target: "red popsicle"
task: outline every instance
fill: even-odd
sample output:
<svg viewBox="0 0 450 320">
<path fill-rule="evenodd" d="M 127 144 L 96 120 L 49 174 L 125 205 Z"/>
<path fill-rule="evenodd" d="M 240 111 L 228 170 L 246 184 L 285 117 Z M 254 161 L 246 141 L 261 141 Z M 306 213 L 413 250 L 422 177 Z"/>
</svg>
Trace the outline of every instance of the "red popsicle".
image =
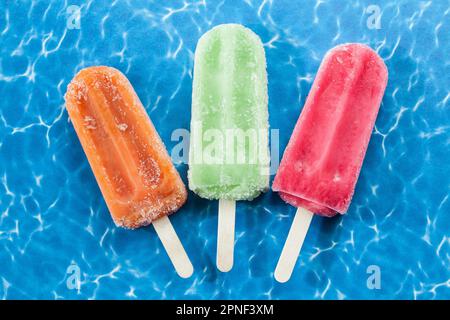
<svg viewBox="0 0 450 320">
<path fill-rule="evenodd" d="M 295 218 L 277 268 L 280 281 L 288 281 L 292 268 L 287 274 L 281 265 L 286 257 L 283 253 L 293 236 L 302 243 L 312 217 L 311 212 L 321 215 L 328 216 L 345 213 L 349 207 L 387 82 L 388 75 L 386 66 L 376 52 L 363 44 L 345 44 L 336 47 L 329 51 L 324 58 L 302 112 L 286 149 L 272 187 L 274 191 L 279 192 L 282 199 L 299 209 L 298 213 L 303 216 Z M 293 267 L 301 247 L 301 243 L 289 254 L 296 256 L 291 258 L 289 269 Z M 302 224 L 305 234 L 301 237 L 294 225 L 298 222 Z"/>
</svg>

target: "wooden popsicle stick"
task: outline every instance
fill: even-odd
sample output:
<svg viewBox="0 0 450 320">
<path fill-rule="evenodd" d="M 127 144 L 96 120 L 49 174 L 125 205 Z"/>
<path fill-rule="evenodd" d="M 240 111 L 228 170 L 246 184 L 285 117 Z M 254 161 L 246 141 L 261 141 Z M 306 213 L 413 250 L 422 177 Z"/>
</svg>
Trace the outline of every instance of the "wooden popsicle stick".
<svg viewBox="0 0 450 320">
<path fill-rule="evenodd" d="M 223 272 L 227 272 L 230 271 L 233 265 L 234 255 L 234 245 L 235 223 L 235 209 L 236 205 L 234 200 L 224 200 L 219 200 L 218 221 L 217 255 L 216 259 L 216 263 L 219 270 Z"/>
<path fill-rule="evenodd" d="M 278 282 L 283 283 L 289 280 L 300 252 L 303 243 L 314 214 L 303 208 L 298 208 L 285 243 L 280 257 L 276 267 L 274 276 Z"/>
<path fill-rule="evenodd" d="M 169 219 L 166 215 L 154 221 L 153 220 L 152 224 L 156 231 L 171 261 L 174 266 L 176 271 L 180 277 L 184 278 L 188 278 L 192 275 L 193 271 L 193 266 Z"/>
</svg>

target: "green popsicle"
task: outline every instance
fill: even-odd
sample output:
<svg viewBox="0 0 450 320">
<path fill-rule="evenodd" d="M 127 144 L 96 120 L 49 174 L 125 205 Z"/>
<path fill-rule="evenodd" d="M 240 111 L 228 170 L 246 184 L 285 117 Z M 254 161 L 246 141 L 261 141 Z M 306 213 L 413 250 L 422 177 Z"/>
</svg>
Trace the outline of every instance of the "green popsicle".
<svg viewBox="0 0 450 320">
<path fill-rule="evenodd" d="M 237 24 L 227 24 L 217 26 L 202 36 L 198 43 L 195 54 L 192 106 L 191 133 L 188 176 L 190 189 L 205 199 L 219 199 L 218 237 L 217 244 L 217 267 L 224 272 L 231 270 L 233 264 L 235 209 L 235 200 L 251 200 L 269 187 L 268 113 L 268 102 L 266 64 L 264 49 L 260 38 L 249 29 Z"/>
<path fill-rule="evenodd" d="M 189 163 L 189 188 L 202 197 L 209 199 L 251 200 L 267 189 L 269 184 L 268 117 L 268 102 L 266 64 L 264 49 L 259 37 L 249 29 L 237 24 L 224 24 L 216 27 L 204 34 L 198 42 L 195 54 L 192 106 L 191 137 Z"/>
</svg>

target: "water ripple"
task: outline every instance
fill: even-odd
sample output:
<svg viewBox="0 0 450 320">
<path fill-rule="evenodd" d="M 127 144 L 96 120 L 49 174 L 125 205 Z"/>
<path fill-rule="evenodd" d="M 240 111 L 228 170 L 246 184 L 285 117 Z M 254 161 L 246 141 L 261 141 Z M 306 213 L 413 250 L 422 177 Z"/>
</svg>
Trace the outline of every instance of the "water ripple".
<svg viewBox="0 0 450 320">
<path fill-rule="evenodd" d="M 2 1 L 0 5 L 0 33 L 2 38 L 0 69 L 0 260 L 0 298 L 93 299 L 175 299 L 182 298 L 205 299 L 248 298 L 275 299 L 387 299 L 450 299 L 450 169 L 448 158 L 450 142 L 449 109 L 449 9 L 444 1 L 417 2 L 385 0 L 377 2 L 381 13 L 381 29 L 368 29 L 366 3 L 362 1 L 317 0 L 299 3 L 286 0 L 202 1 L 115 1 L 111 3 L 92 1 L 51 2 L 34 0 L 17 2 Z M 186 281 L 177 277 L 152 227 L 129 231 L 116 228 L 113 224 L 64 107 L 63 95 L 70 78 L 83 67 L 100 64 L 113 66 L 124 72 L 131 81 L 169 150 L 178 142 L 171 140 L 172 131 L 179 128 L 189 129 L 193 59 L 197 39 L 214 25 L 228 22 L 241 23 L 251 28 L 263 39 L 268 63 L 271 128 L 280 129 L 280 148 L 284 149 L 309 91 L 322 58 L 329 47 L 346 42 L 363 42 L 373 47 L 387 62 L 390 78 L 351 207 L 347 215 L 330 219 L 315 217 L 292 278 L 286 285 L 274 282 L 273 272 L 295 211 L 270 192 L 251 202 L 237 203 L 235 267 L 228 273 L 220 273 L 215 266 L 217 203 L 203 200 L 191 193 L 187 204 L 171 219 L 194 263 L 195 274 Z M 80 29 L 67 29 L 67 6 L 79 4 L 81 12 Z M 381 289 L 372 290 L 367 287 L 368 266 L 378 266 L 381 272 Z M 68 287 L 70 265 L 79 268 L 81 280 L 79 290 Z M 186 183 L 186 164 L 176 165 Z"/>
</svg>

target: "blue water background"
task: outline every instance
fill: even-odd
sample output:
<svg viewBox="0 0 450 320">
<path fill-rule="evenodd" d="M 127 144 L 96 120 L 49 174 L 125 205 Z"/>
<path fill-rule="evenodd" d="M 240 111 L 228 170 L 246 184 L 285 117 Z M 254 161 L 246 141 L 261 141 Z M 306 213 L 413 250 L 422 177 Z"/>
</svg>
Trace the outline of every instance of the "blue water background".
<svg viewBox="0 0 450 320">
<path fill-rule="evenodd" d="M 2 1 L 0 8 L 0 298 L 84 299 L 88 298 L 203 299 L 253 298 L 264 299 L 450 299 L 450 167 L 449 46 L 450 12 L 447 1 L 279 1 L 60 1 Z M 170 218 L 195 266 L 195 274 L 185 281 L 177 276 L 152 227 L 129 231 L 114 226 L 64 107 L 63 95 L 70 80 L 81 68 L 93 65 L 109 65 L 118 68 L 130 79 L 169 151 L 179 142 L 170 140 L 174 129 L 189 129 L 193 59 L 196 42 L 203 33 L 219 23 L 242 23 L 260 36 L 265 46 L 269 81 L 269 107 L 271 128 L 280 130 L 280 149 L 284 150 L 324 54 L 335 45 L 348 42 L 362 42 L 374 48 L 385 61 L 389 71 L 389 81 L 352 204 L 347 215 L 331 219 L 315 217 L 291 279 L 287 284 L 278 284 L 273 277 L 273 272 L 296 209 L 282 202 L 276 194 L 269 192 L 251 202 L 239 202 L 237 206 L 235 264 L 230 273 L 220 273 L 215 266 L 217 216 L 217 203 L 204 200 L 190 192 L 187 204 Z M 371 290 L 367 285 L 369 266 L 377 266 L 381 272 L 381 289 Z M 67 29 L 72 23 L 66 9 L 71 5 L 81 5 L 80 29 Z M 365 12 L 369 5 L 378 5 L 382 12 L 380 29 L 369 28 L 371 12 Z M 80 290 L 67 287 L 72 265 L 79 268 L 82 280 Z M 177 168 L 186 183 L 187 164 L 177 163 Z"/>
</svg>

